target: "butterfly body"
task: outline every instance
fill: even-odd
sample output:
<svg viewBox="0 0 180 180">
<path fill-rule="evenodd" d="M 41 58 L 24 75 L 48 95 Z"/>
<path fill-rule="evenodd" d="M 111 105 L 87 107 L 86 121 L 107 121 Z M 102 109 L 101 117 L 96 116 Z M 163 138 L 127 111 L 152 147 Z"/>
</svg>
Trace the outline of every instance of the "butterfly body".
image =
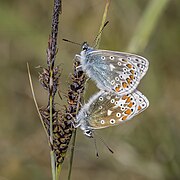
<svg viewBox="0 0 180 180">
<path fill-rule="evenodd" d="M 85 42 L 82 47 L 82 50 L 80 55 L 76 55 L 80 58 L 81 65 L 84 72 L 93 80 L 97 83 L 97 87 L 102 90 L 108 91 L 109 92 L 113 92 L 119 95 L 124 95 L 133 92 L 137 87 L 139 83 L 142 78 L 146 73 L 149 64 L 147 60 L 144 58 L 140 56 L 128 53 L 120 52 L 105 50 L 97 50 L 91 47 Z"/>
<path fill-rule="evenodd" d="M 145 96 L 140 92 L 136 90 L 134 92 L 126 95 L 120 96 L 114 93 L 102 91 L 100 91 L 90 98 L 89 102 L 83 106 L 83 107 L 78 114 L 75 121 L 76 127 L 79 127 L 85 132 L 83 133 L 89 137 L 93 137 L 92 132 L 96 129 L 100 129 L 116 125 L 118 125 L 126 121 L 131 119 L 138 114 L 143 111 L 149 106 L 149 102 Z"/>
</svg>

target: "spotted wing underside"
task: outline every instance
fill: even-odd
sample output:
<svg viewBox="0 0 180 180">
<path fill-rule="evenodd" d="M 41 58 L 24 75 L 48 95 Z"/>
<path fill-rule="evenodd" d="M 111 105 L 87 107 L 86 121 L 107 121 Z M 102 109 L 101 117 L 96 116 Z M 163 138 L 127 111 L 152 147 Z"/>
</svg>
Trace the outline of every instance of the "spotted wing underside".
<svg viewBox="0 0 180 180">
<path fill-rule="evenodd" d="M 137 87 L 139 83 L 142 78 L 146 73 L 147 72 L 149 63 L 146 59 L 140 56 L 132 54 L 120 52 L 104 50 L 97 50 L 95 51 L 91 51 L 87 56 L 87 63 L 86 70 L 89 77 L 96 81 L 97 85 L 100 89 L 112 92 L 114 92 L 119 95 L 124 95 L 133 92 Z"/>
<path fill-rule="evenodd" d="M 121 96 L 116 95 L 113 93 L 103 92 L 90 104 L 89 108 L 89 112 L 90 114 L 88 122 L 91 128 L 94 129 L 98 129 L 116 125 L 121 124 L 121 123 L 131 119 L 138 114 L 145 110 L 149 105 L 149 103 L 146 97 L 140 92 L 136 90 L 136 91 L 127 95 Z"/>
</svg>

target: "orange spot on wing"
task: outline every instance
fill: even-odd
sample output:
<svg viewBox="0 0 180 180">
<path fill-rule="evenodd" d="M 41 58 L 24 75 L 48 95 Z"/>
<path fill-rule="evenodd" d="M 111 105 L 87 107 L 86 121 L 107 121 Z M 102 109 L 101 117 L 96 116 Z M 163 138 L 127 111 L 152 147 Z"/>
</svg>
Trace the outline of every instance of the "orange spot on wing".
<svg viewBox="0 0 180 180">
<path fill-rule="evenodd" d="M 122 95 L 122 100 L 124 100 L 128 98 L 127 94 L 126 96 L 125 94 L 123 97 Z"/>
<path fill-rule="evenodd" d="M 131 101 L 128 105 L 129 108 L 130 106 L 130 109 L 133 105 L 133 103 Z"/>
<path fill-rule="evenodd" d="M 120 91 L 121 86 L 119 85 L 115 87 L 115 91 L 118 92 Z"/>
<path fill-rule="evenodd" d="M 127 87 L 127 83 L 125 82 L 123 82 L 122 85 L 125 89 Z"/>
<path fill-rule="evenodd" d="M 127 64 L 126 66 L 131 69 L 132 67 L 132 65 L 131 64 Z"/>
<path fill-rule="evenodd" d="M 127 115 L 131 114 L 131 110 L 129 109 L 125 111 L 125 114 L 129 114 Z"/>
<path fill-rule="evenodd" d="M 129 85 L 131 81 L 128 77 L 126 80 L 128 83 Z"/>
<path fill-rule="evenodd" d="M 122 119 L 122 120 L 126 120 L 127 118 L 127 116 L 123 116 Z"/>
<path fill-rule="evenodd" d="M 126 103 L 128 103 L 132 100 L 131 99 L 129 96 L 126 101 Z"/>
<path fill-rule="evenodd" d="M 134 74 L 134 70 L 130 70 L 131 74 Z"/>
<path fill-rule="evenodd" d="M 142 108 L 140 105 L 138 108 L 139 112 Z"/>
<path fill-rule="evenodd" d="M 133 80 L 134 78 L 134 76 L 133 75 L 128 76 L 131 77 L 129 78 Z"/>
</svg>

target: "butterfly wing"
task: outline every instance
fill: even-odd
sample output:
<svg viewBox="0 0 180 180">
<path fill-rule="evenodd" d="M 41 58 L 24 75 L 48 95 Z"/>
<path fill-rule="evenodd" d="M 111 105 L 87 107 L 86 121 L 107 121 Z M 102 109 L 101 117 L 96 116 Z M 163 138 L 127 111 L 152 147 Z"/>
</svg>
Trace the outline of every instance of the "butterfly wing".
<svg viewBox="0 0 180 180">
<path fill-rule="evenodd" d="M 146 109 L 149 105 L 149 101 L 148 100 L 140 91 L 136 90 L 135 93 L 136 99 L 138 100 L 138 104 L 137 109 L 135 115 L 139 114 L 140 113 Z"/>
<path fill-rule="evenodd" d="M 134 91 L 142 78 L 146 73 L 147 72 L 149 63 L 146 59 L 140 56 L 132 54 L 120 52 L 104 50 L 97 50 L 89 52 L 86 56 L 86 64 L 84 68 L 87 73 L 89 77 L 96 81 L 97 85 L 100 89 L 112 92 L 116 92 L 117 94 L 122 95 L 130 93 Z"/>
<path fill-rule="evenodd" d="M 131 119 L 138 114 L 146 109 L 149 105 L 147 98 L 138 91 L 136 89 L 136 91 L 127 95 L 121 96 L 116 95 L 113 93 L 105 92 L 99 93 L 99 94 L 88 106 L 88 110 L 89 114 L 88 121 L 87 119 L 90 128 L 93 129 L 99 129 L 121 124 L 123 122 L 127 121 Z"/>
</svg>

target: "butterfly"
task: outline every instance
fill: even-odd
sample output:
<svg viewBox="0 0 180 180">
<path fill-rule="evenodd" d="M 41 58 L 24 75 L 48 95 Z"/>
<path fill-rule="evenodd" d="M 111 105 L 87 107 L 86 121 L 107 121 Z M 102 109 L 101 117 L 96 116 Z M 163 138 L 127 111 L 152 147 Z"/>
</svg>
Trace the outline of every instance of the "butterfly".
<svg viewBox="0 0 180 180">
<path fill-rule="evenodd" d="M 95 129 L 99 129 L 108 127 L 116 125 L 118 125 L 131 119 L 135 116 L 143 111 L 149 106 L 149 102 L 148 100 L 140 91 L 136 90 L 135 91 L 131 93 L 126 95 L 120 96 L 114 93 L 108 92 L 101 90 L 90 98 L 89 102 L 83 106 L 76 117 L 75 122 L 75 127 L 80 127 L 81 130 L 83 130 L 84 134 L 89 137 L 93 137 L 93 132 Z"/>
<path fill-rule="evenodd" d="M 80 54 L 75 56 L 80 60 L 82 69 L 89 77 L 97 83 L 97 87 L 101 90 L 104 90 L 109 92 L 113 92 L 119 95 L 124 95 L 133 92 L 137 87 L 140 82 L 140 81 L 146 73 L 148 69 L 149 64 L 148 60 L 143 57 L 137 55 L 124 52 L 119 52 L 107 50 L 97 50 L 91 47 L 86 43 L 88 42 L 84 42 L 82 46 L 82 50 Z"/>
</svg>

